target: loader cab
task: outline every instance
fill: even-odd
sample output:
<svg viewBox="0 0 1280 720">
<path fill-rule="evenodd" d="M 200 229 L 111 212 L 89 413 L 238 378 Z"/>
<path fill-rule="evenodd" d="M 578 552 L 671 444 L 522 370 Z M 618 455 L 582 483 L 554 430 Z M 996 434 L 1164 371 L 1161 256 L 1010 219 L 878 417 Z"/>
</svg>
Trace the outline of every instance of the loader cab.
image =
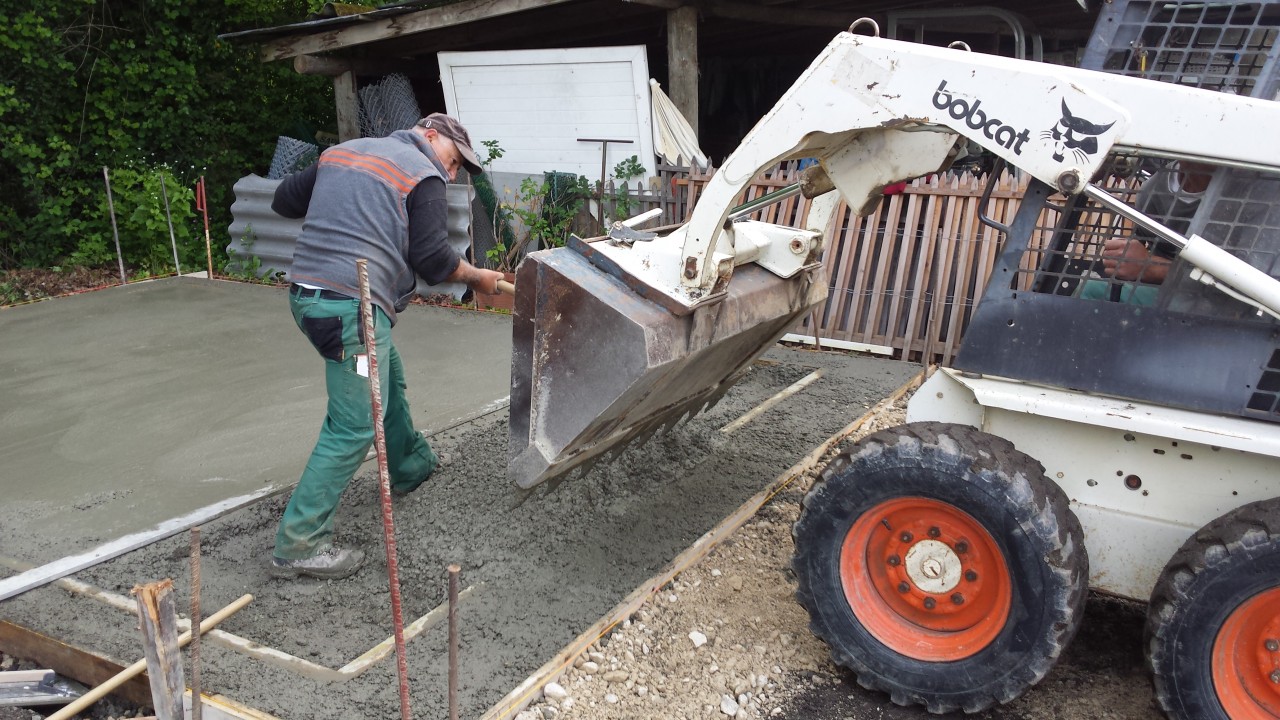
<svg viewBox="0 0 1280 720">
<path fill-rule="evenodd" d="M 1202 411 L 1280 422 L 1280 321 L 1193 278 L 1193 268 L 1132 223 L 1081 195 L 1068 198 L 1034 181 L 1006 232 L 1006 243 L 954 364 L 958 369 Z M 1278 91 L 1274 26 L 1280 25 L 1280 5 L 1268 3 L 1230 6 L 1132 1 L 1105 17 L 1084 56 L 1085 67 L 1272 99 Z M 1213 165 L 1200 159 L 1115 155 L 1095 181 L 1142 212 L 1185 235 L 1198 234 L 1275 278 L 1280 278 L 1280 177 L 1253 169 Z M 1125 274 L 1108 264 L 1108 247 L 1128 246 Z M 1259 127 L 1259 142 L 1275 142 Z M 1198 109 L 1169 108 L 1170 114 Z"/>
</svg>

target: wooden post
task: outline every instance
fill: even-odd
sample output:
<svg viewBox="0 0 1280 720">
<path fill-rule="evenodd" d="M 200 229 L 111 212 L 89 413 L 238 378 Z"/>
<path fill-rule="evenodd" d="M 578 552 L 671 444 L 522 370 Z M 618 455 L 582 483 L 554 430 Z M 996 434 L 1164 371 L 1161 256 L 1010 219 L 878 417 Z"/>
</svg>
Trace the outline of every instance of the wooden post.
<svg viewBox="0 0 1280 720">
<path fill-rule="evenodd" d="M 167 579 L 134 588 L 133 592 L 137 600 L 140 625 L 143 633 L 146 662 L 152 692 L 153 702 L 158 720 L 183 720 L 184 715 L 182 699 L 185 688 L 182 660 L 178 644 L 177 622 L 172 581 Z"/>
<path fill-rule="evenodd" d="M 333 77 L 335 104 L 339 142 L 343 142 L 360 137 L 358 107 L 358 100 L 355 75 L 353 71 L 348 70 Z"/>
<path fill-rule="evenodd" d="M 669 95 L 674 105 L 683 114 L 696 136 L 699 126 L 699 88 L 697 8 L 691 5 L 667 11 L 668 85 Z"/>
</svg>

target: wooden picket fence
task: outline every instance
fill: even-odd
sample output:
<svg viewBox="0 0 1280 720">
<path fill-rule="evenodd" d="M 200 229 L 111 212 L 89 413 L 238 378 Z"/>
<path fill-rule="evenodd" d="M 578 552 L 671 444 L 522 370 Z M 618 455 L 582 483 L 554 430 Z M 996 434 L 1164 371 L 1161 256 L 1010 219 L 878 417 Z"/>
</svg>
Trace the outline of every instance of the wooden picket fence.
<svg viewBox="0 0 1280 720">
<path fill-rule="evenodd" d="M 879 348 L 891 348 L 894 358 L 949 365 L 984 289 L 1001 242 L 1000 233 L 979 221 L 980 204 L 987 176 L 946 175 L 913 181 L 902 193 L 886 196 L 876 211 L 864 217 L 853 216 L 842 202 L 829 233 L 826 258 L 831 293 L 819 316 L 818 335 L 823 339 Z M 662 224 L 683 223 L 714 171 L 661 166 L 656 183 L 647 187 L 606 186 L 606 197 L 627 197 L 625 206 L 605 204 L 606 216 L 627 217 L 657 206 L 663 210 Z M 993 189 L 985 212 L 999 223 L 1010 224 L 1030 179 L 1004 174 Z M 803 226 L 810 202 L 798 195 L 758 211 L 754 219 L 791 226 Z M 793 162 L 756 177 L 744 192 L 744 202 L 789 185 L 799 177 Z M 810 318 L 805 320 L 794 332 L 813 336 Z M 1047 230 L 1033 241 L 1033 248 L 1047 239 Z"/>
</svg>

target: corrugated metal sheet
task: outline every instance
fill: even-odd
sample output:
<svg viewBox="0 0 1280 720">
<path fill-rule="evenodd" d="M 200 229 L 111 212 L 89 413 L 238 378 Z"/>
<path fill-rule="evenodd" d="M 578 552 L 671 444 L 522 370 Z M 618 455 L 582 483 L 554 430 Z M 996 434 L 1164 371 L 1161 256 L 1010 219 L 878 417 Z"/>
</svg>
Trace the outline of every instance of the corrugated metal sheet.
<svg viewBox="0 0 1280 720">
<path fill-rule="evenodd" d="M 258 264 L 256 275 L 263 277 L 280 273 L 285 280 L 289 280 L 295 241 L 302 228 L 302 221 L 283 218 L 271 210 L 271 202 L 276 188 L 282 181 L 251 174 L 240 179 L 234 186 L 235 200 L 232 206 L 233 221 L 228 230 L 232 241 L 226 248 L 229 257 L 241 267 L 248 266 L 255 257 Z M 450 184 L 445 187 L 448 206 L 448 243 L 455 251 L 465 257 L 470 244 L 471 220 L 471 186 L 463 184 Z M 432 286 L 419 279 L 418 290 L 420 295 L 448 294 L 459 300 L 467 288 L 461 283 L 448 283 Z"/>
</svg>

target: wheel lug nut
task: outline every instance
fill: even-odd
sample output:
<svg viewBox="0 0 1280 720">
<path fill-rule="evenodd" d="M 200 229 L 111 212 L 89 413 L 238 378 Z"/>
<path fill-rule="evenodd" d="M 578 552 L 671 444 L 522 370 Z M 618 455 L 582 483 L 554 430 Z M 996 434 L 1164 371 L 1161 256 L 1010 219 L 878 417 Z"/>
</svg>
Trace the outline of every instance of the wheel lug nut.
<svg viewBox="0 0 1280 720">
<path fill-rule="evenodd" d="M 896 566 L 900 565 L 901 561 L 898 555 L 891 555 L 887 560 L 888 565 L 897 567 Z"/>
<path fill-rule="evenodd" d="M 957 605 L 961 605 L 966 601 L 961 593 L 953 593 L 950 598 L 953 604 Z"/>
<path fill-rule="evenodd" d="M 928 535 L 932 538 L 936 538 L 940 537 L 941 533 L 939 528 L 935 527 L 931 527 L 928 531 Z"/>
<path fill-rule="evenodd" d="M 978 580 L 978 575 L 975 570 L 970 569 L 965 572 L 964 576 L 967 581 L 974 582 Z"/>
<path fill-rule="evenodd" d="M 955 552 L 962 554 L 967 552 L 969 548 L 968 543 L 964 541 L 961 541 L 956 543 L 954 547 Z"/>
<path fill-rule="evenodd" d="M 913 539 L 912 533 L 904 531 L 900 536 L 901 541 L 905 543 L 910 543 Z"/>
<path fill-rule="evenodd" d="M 936 605 L 936 601 L 931 597 L 926 597 L 923 603 L 925 609 L 930 610 L 934 609 Z"/>
<path fill-rule="evenodd" d="M 1274 652 L 1280 650 L 1280 643 L 1275 639 L 1267 639 L 1265 642 L 1265 647 L 1267 651 Z"/>
<path fill-rule="evenodd" d="M 1274 683 L 1280 683 L 1280 670 L 1275 670 L 1270 674 L 1269 679 Z"/>
<path fill-rule="evenodd" d="M 898 588 L 899 592 L 906 593 L 910 591 L 910 587 L 909 582 L 903 581 L 899 583 Z"/>
</svg>

